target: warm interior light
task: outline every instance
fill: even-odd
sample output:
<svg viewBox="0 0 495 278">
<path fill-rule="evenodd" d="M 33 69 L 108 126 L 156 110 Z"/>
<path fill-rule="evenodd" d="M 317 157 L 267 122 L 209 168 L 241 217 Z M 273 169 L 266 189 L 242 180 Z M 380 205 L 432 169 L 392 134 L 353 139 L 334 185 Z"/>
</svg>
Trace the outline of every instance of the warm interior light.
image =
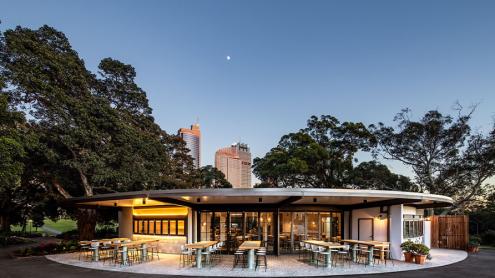
<svg viewBox="0 0 495 278">
<path fill-rule="evenodd" d="M 185 207 L 168 207 L 166 208 L 134 208 L 133 211 L 133 215 L 140 216 L 183 216 L 188 214 L 188 209 Z"/>
</svg>

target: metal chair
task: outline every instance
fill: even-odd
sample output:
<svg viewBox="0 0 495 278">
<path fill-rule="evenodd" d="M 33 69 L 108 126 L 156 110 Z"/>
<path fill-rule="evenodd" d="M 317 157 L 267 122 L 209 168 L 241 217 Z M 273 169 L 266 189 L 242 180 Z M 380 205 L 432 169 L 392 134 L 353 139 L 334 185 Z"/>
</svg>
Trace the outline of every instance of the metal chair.
<svg viewBox="0 0 495 278">
<path fill-rule="evenodd" d="M 266 272 L 268 266 L 267 263 L 267 259 L 266 248 L 262 247 L 259 249 L 257 249 L 255 254 L 256 256 L 256 261 L 255 270 L 259 269 L 257 268 L 260 267 L 264 267 Z"/>
<path fill-rule="evenodd" d="M 233 265 L 232 269 L 233 269 L 240 265 L 241 268 L 245 268 L 247 267 L 247 263 L 246 252 L 242 250 L 236 250 L 234 254 L 234 258 Z"/>
</svg>

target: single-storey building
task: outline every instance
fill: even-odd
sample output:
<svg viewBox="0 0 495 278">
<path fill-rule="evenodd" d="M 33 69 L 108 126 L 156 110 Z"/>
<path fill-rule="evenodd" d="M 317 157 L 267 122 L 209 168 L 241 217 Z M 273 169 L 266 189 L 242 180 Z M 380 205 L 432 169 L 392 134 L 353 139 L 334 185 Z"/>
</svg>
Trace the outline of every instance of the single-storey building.
<svg viewBox="0 0 495 278">
<path fill-rule="evenodd" d="M 192 189 L 160 190 L 116 193 L 77 198 L 70 200 L 77 206 L 88 207 L 115 207 L 119 212 L 119 236 L 135 239 L 155 238 L 160 240 L 159 249 L 163 252 L 177 252 L 182 244 L 206 240 L 225 241 L 227 248 L 233 251 L 242 240 L 261 240 L 273 254 L 289 253 L 297 250 L 301 241 L 310 239 L 330 241 L 338 241 L 343 239 L 373 240 L 390 242 L 392 258 L 400 259 L 402 255 L 400 244 L 408 239 L 430 245 L 430 217 L 433 208 L 451 206 L 452 199 L 445 196 L 413 192 L 342 189 L 277 188 L 253 188 L 251 189 Z"/>
</svg>

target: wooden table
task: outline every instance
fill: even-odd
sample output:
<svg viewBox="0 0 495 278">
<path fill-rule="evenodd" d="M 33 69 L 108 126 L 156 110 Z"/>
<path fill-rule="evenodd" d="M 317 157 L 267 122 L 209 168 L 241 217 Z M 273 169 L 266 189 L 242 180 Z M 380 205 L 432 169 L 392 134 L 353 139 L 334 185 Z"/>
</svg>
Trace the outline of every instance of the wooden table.
<svg viewBox="0 0 495 278">
<path fill-rule="evenodd" d="M 325 255 L 326 266 L 327 268 L 331 268 L 332 266 L 331 262 L 332 260 L 332 249 L 341 249 L 345 248 L 345 246 L 341 244 L 330 242 L 321 241 L 313 240 L 308 240 L 304 241 L 304 242 L 309 244 L 324 247 L 327 249 L 328 255 Z"/>
<path fill-rule="evenodd" d="M 151 239 L 149 240 L 140 240 L 128 242 L 120 243 L 113 243 L 111 246 L 115 248 L 115 252 L 117 252 L 119 248 L 122 248 L 122 263 L 123 265 L 127 265 L 128 252 L 127 252 L 129 247 L 140 246 L 141 249 L 142 247 L 141 257 L 141 261 L 146 261 L 147 259 L 147 245 L 150 243 L 155 243 L 160 241 L 157 239 Z"/>
<path fill-rule="evenodd" d="M 357 258 L 356 255 L 357 251 L 357 247 L 360 245 L 364 245 L 368 246 L 368 265 L 373 265 L 374 263 L 373 257 L 374 253 L 374 248 L 378 248 L 380 251 L 380 259 L 383 260 L 384 256 L 385 250 L 390 248 L 390 242 L 373 241 L 351 240 L 341 240 L 341 242 L 347 243 L 351 245 L 352 247 L 352 259 L 355 263 Z"/>
<path fill-rule="evenodd" d="M 261 244 L 261 241 L 245 241 L 237 248 L 240 250 L 248 250 L 248 256 L 247 261 L 248 265 L 248 269 L 252 269 L 251 270 L 255 268 L 255 258 L 254 254 L 255 250 L 260 248 Z"/>
<path fill-rule="evenodd" d="M 127 238 L 112 238 L 108 239 L 103 239 L 88 241 L 79 241 L 79 244 L 82 245 L 91 245 L 91 244 L 96 242 L 100 244 L 111 241 L 112 243 L 115 241 L 121 241 L 130 240 Z M 95 248 L 92 255 L 92 260 L 95 261 L 99 261 L 99 247 L 100 247 L 99 245 L 94 247 Z"/>
<path fill-rule="evenodd" d="M 202 241 L 198 242 L 184 245 L 188 248 L 191 248 L 196 250 L 196 267 L 198 268 L 202 268 L 202 262 L 201 258 L 202 254 L 202 250 L 205 248 L 207 248 L 214 245 L 215 244 L 219 242 L 217 241 Z M 209 253 L 208 255 L 207 253 L 207 261 L 208 259 Z"/>
</svg>

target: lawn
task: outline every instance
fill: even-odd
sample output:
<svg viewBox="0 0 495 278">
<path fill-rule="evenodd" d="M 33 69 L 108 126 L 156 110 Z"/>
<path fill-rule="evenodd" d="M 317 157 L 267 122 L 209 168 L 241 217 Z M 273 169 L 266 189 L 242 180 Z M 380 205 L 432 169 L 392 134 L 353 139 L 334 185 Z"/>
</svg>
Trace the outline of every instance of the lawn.
<svg viewBox="0 0 495 278">
<path fill-rule="evenodd" d="M 42 232 L 44 232 L 51 235 L 60 233 L 72 230 L 77 229 L 76 221 L 75 221 L 71 219 L 62 219 L 55 221 L 53 221 L 49 219 L 45 219 L 44 222 L 44 226 L 40 228 L 37 229 L 37 231 Z M 36 231 L 36 227 L 32 227 L 32 223 L 33 222 L 29 221 L 26 227 L 26 231 L 28 232 L 32 231 Z M 23 228 L 19 225 L 14 225 L 16 226 L 11 226 L 11 230 L 14 231 L 19 231 Z"/>
</svg>

